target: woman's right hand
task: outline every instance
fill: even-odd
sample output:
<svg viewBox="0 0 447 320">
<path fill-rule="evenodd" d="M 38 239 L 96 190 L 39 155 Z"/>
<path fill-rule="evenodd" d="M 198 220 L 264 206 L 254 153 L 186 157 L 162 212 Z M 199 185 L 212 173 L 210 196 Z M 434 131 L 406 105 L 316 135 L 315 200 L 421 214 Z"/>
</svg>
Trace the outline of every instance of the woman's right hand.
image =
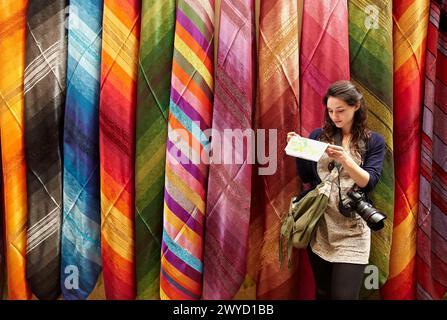
<svg viewBox="0 0 447 320">
<path fill-rule="evenodd" d="M 288 132 L 287 135 L 287 144 L 293 136 L 301 137 L 300 136 L 300 135 L 295 132 Z"/>
</svg>

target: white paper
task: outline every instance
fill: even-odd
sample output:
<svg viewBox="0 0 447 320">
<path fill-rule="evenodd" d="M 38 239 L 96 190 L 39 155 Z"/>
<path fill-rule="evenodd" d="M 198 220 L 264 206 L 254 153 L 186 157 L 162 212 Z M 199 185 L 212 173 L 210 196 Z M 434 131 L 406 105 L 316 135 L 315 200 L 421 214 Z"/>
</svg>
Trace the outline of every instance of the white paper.
<svg viewBox="0 0 447 320">
<path fill-rule="evenodd" d="M 293 136 L 289 141 L 285 149 L 287 155 L 313 161 L 318 162 L 321 157 L 325 151 L 329 144 L 314 140 L 298 136 Z"/>
</svg>

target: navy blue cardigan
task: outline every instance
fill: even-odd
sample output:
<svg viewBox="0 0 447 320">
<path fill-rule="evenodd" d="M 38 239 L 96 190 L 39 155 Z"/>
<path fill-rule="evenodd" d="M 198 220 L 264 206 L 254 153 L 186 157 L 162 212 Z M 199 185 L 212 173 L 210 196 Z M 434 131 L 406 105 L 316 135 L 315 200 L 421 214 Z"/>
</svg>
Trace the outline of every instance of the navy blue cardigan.
<svg viewBox="0 0 447 320">
<path fill-rule="evenodd" d="M 368 195 L 374 188 L 378 182 L 381 175 L 385 149 L 385 142 L 383 136 L 375 132 L 371 132 L 370 138 L 366 144 L 366 150 L 363 161 L 362 168 L 369 173 L 369 180 L 366 186 L 362 189 L 366 195 L 369 202 L 370 200 Z M 299 199 L 318 185 L 321 181 L 317 172 L 317 162 L 296 158 L 299 177 L 303 183 L 310 183 L 311 188 L 302 192 L 299 196 Z M 322 131 L 321 127 L 312 131 L 308 138 L 315 140 L 319 140 Z"/>
</svg>

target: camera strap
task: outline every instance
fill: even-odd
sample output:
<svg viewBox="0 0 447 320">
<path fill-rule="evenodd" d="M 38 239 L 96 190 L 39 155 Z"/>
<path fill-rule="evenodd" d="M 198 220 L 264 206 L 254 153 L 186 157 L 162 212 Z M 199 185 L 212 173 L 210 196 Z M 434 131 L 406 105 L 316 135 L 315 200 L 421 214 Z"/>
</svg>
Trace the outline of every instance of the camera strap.
<svg viewBox="0 0 447 320">
<path fill-rule="evenodd" d="M 341 186 L 340 177 L 341 169 L 340 171 L 341 164 L 337 162 L 335 162 L 335 166 L 338 172 L 338 178 L 337 176 L 338 182 L 339 203 L 339 210 L 341 214 L 347 217 L 354 218 L 355 216 L 355 212 L 344 206 L 342 199 L 341 190 Z M 340 131 L 337 131 L 335 135 L 334 136 L 334 141 L 336 145 L 341 146 L 342 146 L 342 139 Z"/>
</svg>

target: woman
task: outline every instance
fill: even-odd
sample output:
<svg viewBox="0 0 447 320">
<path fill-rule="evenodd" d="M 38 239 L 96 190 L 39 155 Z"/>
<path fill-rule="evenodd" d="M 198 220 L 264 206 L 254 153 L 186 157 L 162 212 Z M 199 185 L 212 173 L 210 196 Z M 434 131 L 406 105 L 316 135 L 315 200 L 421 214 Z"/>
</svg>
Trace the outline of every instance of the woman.
<svg viewBox="0 0 447 320">
<path fill-rule="evenodd" d="M 339 185 L 341 193 L 342 200 L 347 200 L 347 191 L 356 186 L 367 195 L 373 190 L 380 178 L 385 149 L 384 138 L 377 133 L 368 130 L 366 123 L 367 117 L 367 109 L 362 95 L 350 81 L 338 81 L 330 86 L 323 100 L 325 107 L 325 122 L 323 128 L 319 128 L 312 131 L 309 138 L 331 143 L 318 163 L 297 158 L 298 173 L 303 183 L 308 183 L 312 186 L 307 192 L 319 184 L 323 179 L 327 178 L 332 170 L 339 170 L 337 179 L 333 179 L 331 191 L 327 208 L 315 229 L 308 250 L 309 256 L 315 279 L 317 290 L 316 295 L 317 299 L 358 299 L 363 277 L 364 269 L 369 260 L 371 237 L 370 230 L 365 221 L 357 214 L 352 217 L 343 215 L 339 209 Z M 287 139 L 298 134 L 289 131 Z M 340 141 L 342 146 L 336 145 L 336 140 Z"/>
</svg>

